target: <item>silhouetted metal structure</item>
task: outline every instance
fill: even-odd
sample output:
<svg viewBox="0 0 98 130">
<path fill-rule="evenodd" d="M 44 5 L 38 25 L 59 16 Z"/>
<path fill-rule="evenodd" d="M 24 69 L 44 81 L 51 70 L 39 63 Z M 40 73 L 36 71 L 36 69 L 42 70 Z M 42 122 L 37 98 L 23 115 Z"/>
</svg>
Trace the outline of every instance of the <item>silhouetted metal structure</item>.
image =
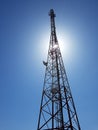
<svg viewBox="0 0 98 130">
<path fill-rule="evenodd" d="M 81 130 L 78 119 L 74 103 L 71 92 L 66 73 L 63 62 L 62 57 L 59 46 L 56 34 L 55 19 L 54 19 L 56 15 L 54 13 L 53 9 L 51 9 L 49 14 L 51 22 L 51 32 L 49 48 L 48 53 L 47 62 L 43 61 L 43 63 L 45 66 L 46 67 L 45 76 L 43 89 L 39 115 L 38 124 L 37 130 Z"/>
</svg>

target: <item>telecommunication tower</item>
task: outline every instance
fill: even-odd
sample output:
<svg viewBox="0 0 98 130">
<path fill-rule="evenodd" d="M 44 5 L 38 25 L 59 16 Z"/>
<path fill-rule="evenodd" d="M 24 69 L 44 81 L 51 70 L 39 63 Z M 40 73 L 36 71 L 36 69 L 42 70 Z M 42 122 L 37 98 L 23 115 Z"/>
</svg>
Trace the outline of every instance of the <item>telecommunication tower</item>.
<svg viewBox="0 0 98 130">
<path fill-rule="evenodd" d="M 55 16 L 54 11 L 52 8 L 49 13 L 51 24 L 51 31 L 49 47 L 47 61 L 43 61 L 43 65 L 44 64 L 46 68 L 45 75 L 44 84 L 42 94 L 40 109 L 39 115 L 38 124 L 37 130 L 81 130 L 79 123 L 78 117 L 76 111 L 75 106 L 71 92 L 68 80 L 64 66 L 64 65 L 57 38 L 56 33 L 55 20 Z"/>
</svg>

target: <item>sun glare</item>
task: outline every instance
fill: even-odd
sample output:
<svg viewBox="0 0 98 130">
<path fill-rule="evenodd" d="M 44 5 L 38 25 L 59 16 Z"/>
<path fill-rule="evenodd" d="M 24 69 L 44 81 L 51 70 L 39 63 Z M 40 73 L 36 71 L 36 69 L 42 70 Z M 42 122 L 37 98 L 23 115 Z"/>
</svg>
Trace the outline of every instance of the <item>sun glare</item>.
<svg viewBox="0 0 98 130">
<path fill-rule="evenodd" d="M 62 55 L 64 58 L 69 60 L 72 59 L 75 54 L 75 51 L 76 49 L 74 45 L 75 45 L 74 42 L 75 44 L 75 39 L 71 36 L 72 35 L 67 32 L 68 33 L 66 33 L 59 31 L 59 33 L 57 33 L 57 37 L 59 45 Z M 44 56 L 42 57 L 47 57 L 47 53 L 49 48 L 49 44 L 50 38 L 49 39 L 50 34 L 46 32 L 46 33 L 41 34 L 41 40 L 39 44 L 40 46 L 39 51 L 41 51 L 41 54 Z"/>
</svg>

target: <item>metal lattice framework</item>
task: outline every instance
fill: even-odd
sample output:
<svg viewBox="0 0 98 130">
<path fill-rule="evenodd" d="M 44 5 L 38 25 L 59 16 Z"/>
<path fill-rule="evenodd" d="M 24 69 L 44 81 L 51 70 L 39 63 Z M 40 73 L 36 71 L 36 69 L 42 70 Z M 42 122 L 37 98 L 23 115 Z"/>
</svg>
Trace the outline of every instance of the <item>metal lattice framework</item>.
<svg viewBox="0 0 98 130">
<path fill-rule="evenodd" d="M 40 109 L 39 117 L 38 122 L 38 126 L 37 130 L 81 130 L 78 119 L 74 103 L 71 92 L 66 73 L 63 62 L 62 57 L 59 46 L 56 34 L 55 21 L 55 15 L 53 9 L 51 9 L 49 14 L 51 22 L 51 32 L 49 48 L 48 53 L 47 62 L 43 62 L 43 63 L 46 67 L 44 83 L 43 89 L 41 102 Z"/>
</svg>

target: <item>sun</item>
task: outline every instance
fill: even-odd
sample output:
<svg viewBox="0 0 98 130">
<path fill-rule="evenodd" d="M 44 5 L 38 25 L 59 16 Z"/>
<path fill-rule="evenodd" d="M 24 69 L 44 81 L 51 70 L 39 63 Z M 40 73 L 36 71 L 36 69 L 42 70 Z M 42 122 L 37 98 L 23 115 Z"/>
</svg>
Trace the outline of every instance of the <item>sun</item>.
<svg viewBox="0 0 98 130">
<path fill-rule="evenodd" d="M 60 30 L 56 33 L 58 42 L 61 52 L 61 53 L 64 59 L 68 61 L 75 58 L 75 56 L 74 58 L 76 52 L 74 51 L 76 51 L 75 40 L 71 33 L 69 32 L 65 32 L 61 30 Z M 47 58 L 47 55 L 49 47 L 50 36 L 50 32 L 47 32 L 47 31 L 43 33 L 42 32 L 40 38 L 38 40 L 38 44 L 39 42 L 38 47 L 39 52 L 38 50 L 39 54 L 40 53 L 39 55 L 43 55 L 41 56 L 45 59 L 46 56 Z"/>
</svg>

